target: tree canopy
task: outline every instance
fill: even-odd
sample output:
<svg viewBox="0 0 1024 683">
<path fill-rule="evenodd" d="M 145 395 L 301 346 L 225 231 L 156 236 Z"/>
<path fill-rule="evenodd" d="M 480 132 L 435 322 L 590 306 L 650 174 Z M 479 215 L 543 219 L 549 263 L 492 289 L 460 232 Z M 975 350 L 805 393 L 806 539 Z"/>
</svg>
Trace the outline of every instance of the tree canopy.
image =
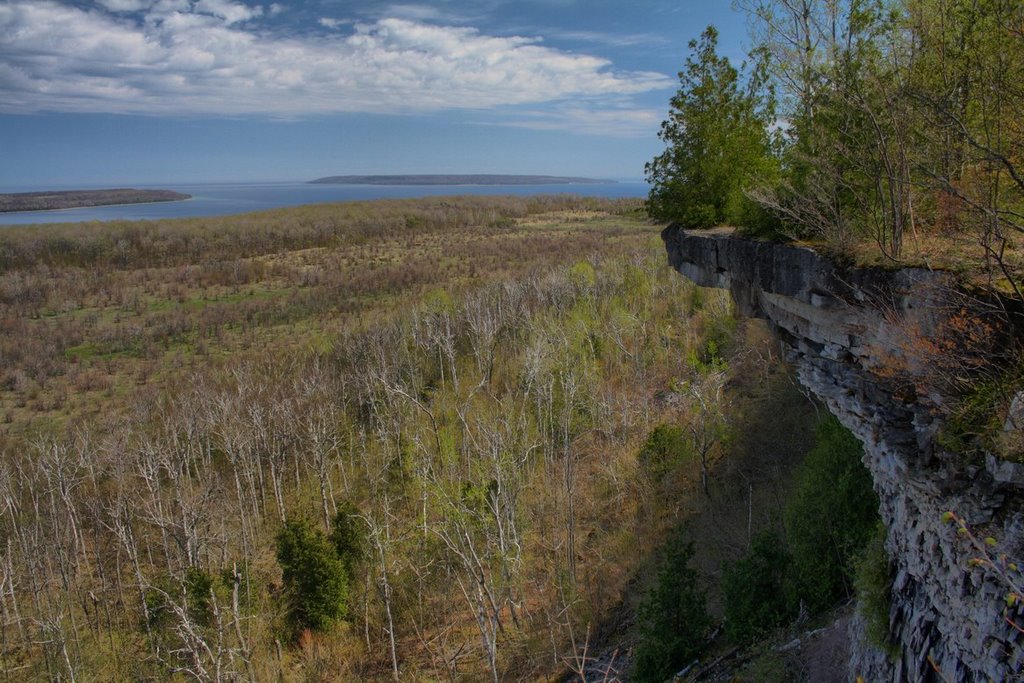
<svg viewBox="0 0 1024 683">
<path fill-rule="evenodd" d="M 886 259 L 903 260 L 906 239 L 920 241 L 923 235 L 967 238 L 977 268 L 987 268 L 1020 298 L 1019 246 L 1024 220 L 1024 3 L 1000 0 L 736 0 L 750 21 L 755 58 L 750 69 L 737 69 L 717 53 L 717 33 L 712 26 L 690 45 L 691 52 L 680 75 L 681 85 L 659 134 L 667 149 L 645 167 L 650 189 L 649 215 L 695 228 L 729 222 L 756 231 L 779 228 L 785 235 L 821 240 L 842 252 L 857 243 L 872 243 Z M 750 208 L 755 205 L 778 221 L 774 224 Z"/>
</svg>

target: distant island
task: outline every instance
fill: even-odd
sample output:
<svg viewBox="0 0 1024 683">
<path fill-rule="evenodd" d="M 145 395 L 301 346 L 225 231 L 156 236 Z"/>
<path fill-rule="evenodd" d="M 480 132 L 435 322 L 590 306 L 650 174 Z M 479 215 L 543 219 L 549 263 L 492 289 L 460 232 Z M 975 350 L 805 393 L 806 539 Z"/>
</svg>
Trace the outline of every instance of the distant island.
<svg viewBox="0 0 1024 683">
<path fill-rule="evenodd" d="M 12 193 L 0 193 L 0 212 L 10 212 L 50 210 L 129 204 L 175 201 L 189 199 L 191 195 L 165 190 L 111 189 L 96 190 L 52 191 Z"/>
<path fill-rule="evenodd" d="M 616 181 L 589 178 L 540 175 L 505 175 L 477 174 L 475 175 L 359 175 L 331 176 L 317 179 L 309 182 L 316 184 L 375 185 L 429 185 L 433 186 L 482 185 L 554 185 L 577 184 L 614 184 Z"/>
</svg>

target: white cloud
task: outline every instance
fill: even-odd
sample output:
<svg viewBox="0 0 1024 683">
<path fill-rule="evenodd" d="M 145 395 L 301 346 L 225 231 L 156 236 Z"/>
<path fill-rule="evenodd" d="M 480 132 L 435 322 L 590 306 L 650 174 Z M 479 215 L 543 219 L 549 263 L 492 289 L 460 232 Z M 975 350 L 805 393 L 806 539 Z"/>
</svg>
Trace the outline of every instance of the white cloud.
<svg viewBox="0 0 1024 683">
<path fill-rule="evenodd" d="M 616 71 L 606 59 L 544 47 L 536 38 L 487 36 L 472 28 L 436 25 L 390 17 L 357 26 L 350 35 L 279 37 L 247 27 L 263 13 L 261 7 L 228 0 L 201 0 L 193 7 L 183 0 L 158 0 L 140 22 L 127 15 L 81 9 L 49 0 L 12 0 L 0 5 L 0 112 L 21 113 L 44 111 L 150 114 L 270 115 L 287 117 L 344 112 L 415 112 L 574 103 L 600 117 L 602 108 L 620 109 L 624 97 L 674 86 L 671 79 L 659 73 Z M 564 109 L 559 115 L 527 122 L 535 126 L 571 125 L 573 115 Z M 620 111 L 606 116 L 629 119 Z"/>
<path fill-rule="evenodd" d="M 648 33 L 628 34 L 617 34 L 593 31 L 571 31 L 562 30 L 558 31 L 545 31 L 546 35 L 566 40 L 619 47 L 626 47 L 663 45 L 669 43 L 666 37 Z"/>
<path fill-rule="evenodd" d="M 267 11 L 270 16 L 274 16 L 281 13 L 285 10 L 285 7 L 280 4 L 276 3 L 271 3 L 268 8 Z"/>
<path fill-rule="evenodd" d="M 195 6 L 197 12 L 208 14 L 221 18 L 229 25 L 250 20 L 262 14 L 262 7 L 253 7 L 230 0 L 198 0 Z"/>
<path fill-rule="evenodd" d="M 157 0 L 148 11 L 146 18 L 147 22 L 151 23 L 169 15 L 176 13 L 186 13 L 192 10 L 190 0 Z"/>
<path fill-rule="evenodd" d="M 336 29 L 349 22 L 347 22 L 333 18 L 323 17 L 318 19 L 318 23 L 326 28 L 331 29 Z"/>
</svg>

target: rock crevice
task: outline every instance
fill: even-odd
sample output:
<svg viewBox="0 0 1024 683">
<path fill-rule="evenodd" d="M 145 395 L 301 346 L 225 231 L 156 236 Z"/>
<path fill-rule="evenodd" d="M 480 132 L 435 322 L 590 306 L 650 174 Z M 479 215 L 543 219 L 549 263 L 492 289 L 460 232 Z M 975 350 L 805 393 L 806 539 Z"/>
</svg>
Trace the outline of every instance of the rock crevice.
<svg viewBox="0 0 1024 683">
<path fill-rule="evenodd" d="M 662 232 L 671 266 L 698 285 L 730 289 L 740 315 L 764 319 L 781 340 L 802 384 L 816 394 L 865 447 L 865 460 L 881 502 L 880 512 L 887 529 L 887 549 L 894 563 L 890 629 L 896 656 L 887 656 L 867 642 L 861 621 L 854 619 L 850 677 L 898 681 L 947 680 L 952 681 L 1015 680 L 1024 668 L 1024 635 L 1003 617 L 1007 585 L 996 573 L 970 564 L 977 552 L 942 516 L 948 509 L 999 541 L 998 551 L 1020 558 L 1024 529 L 1020 490 L 997 458 L 977 465 L 942 450 L 936 440 L 943 423 L 944 398 L 921 384 L 906 379 L 929 374 L 927 355 L 914 354 L 912 343 L 939 335 L 950 314 L 949 296 L 958 291 L 952 275 L 920 269 L 843 268 L 811 249 L 721 235 L 690 233 L 671 225 Z M 1017 612 L 1008 615 L 1024 625 Z"/>
</svg>

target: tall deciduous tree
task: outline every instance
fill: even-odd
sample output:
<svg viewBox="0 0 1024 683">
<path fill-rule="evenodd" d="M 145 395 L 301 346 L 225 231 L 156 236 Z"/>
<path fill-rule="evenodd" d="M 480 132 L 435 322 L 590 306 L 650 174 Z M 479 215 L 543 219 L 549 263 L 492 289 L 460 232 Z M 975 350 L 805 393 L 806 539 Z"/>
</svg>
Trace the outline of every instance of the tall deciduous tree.
<svg viewBox="0 0 1024 683">
<path fill-rule="evenodd" d="M 897 14 L 885 0 L 828 0 L 820 3 L 803 0 L 756 0 L 738 3 L 751 13 L 758 46 L 769 58 L 768 70 L 781 93 L 781 118 L 787 122 L 782 181 L 775 187 L 760 186 L 753 193 L 761 204 L 786 220 L 788 232 L 822 238 L 840 249 L 855 237 L 873 237 L 885 254 L 898 259 L 905 229 L 913 219 L 910 152 L 913 132 L 905 90 L 907 51 Z"/>
<path fill-rule="evenodd" d="M 1024 111 L 1024 6 L 1011 0 L 736 0 L 736 5 L 748 13 L 758 49 L 767 56 L 769 77 L 779 92 L 780 118 L 785 124 L 782 180 L 775 187 L 761 184 L 751 192 L 761 204 L 784 219 L 788 233 L 817 236 L 841 248 L 854 239 L 873 239 L 886 256 L 899 261 L 906 236 L 917 237 L 918 226 L 971 236 L 982 246 L 986 267 L 1024 300 L 1015 266 L 1009 256 L 1024 229 L 1024 138 L 1020 124 Z"/>
<path fill-rule="evenodd" d="M 774 122 L 774 97 L 768 86 L 762 59 L 745 76 L 717 53 L 718 31 L 710 25 L 699 39 L 689 42 L 691 53 L 680 76 L 681 88 L 672 99 L 669 117 L 663 123 L 659 135 L 668 148 L 645 166 L 646 178 L 652 186 L 648 202 L 649 213 L 655 218 L 678 221 L 687 227 L 700 228 L 727 222 L 750 225 L 766 219 L 743 193 L 753 180 L 773 175 L 777 168 L 770 129 Z"/>
<path fill-rule="evenodd" d="M 935 226 L 948 232 L 951 228 L 977 235 L 991 273 L 1001 275 L 1019 299 L 1024 299 L 1020 285 L 1019 268 L 1008 255 L 1024 234 L 1024 99 L 1024 4 L 1009 0 L 906 0 L 906 34 L 913 37 L 913 58 L 909 64 L 910 100 L 919 112 L 923 126 L 921 152 L 916 160 L 922 186 L 937 200 L 931 209 Z"/>
</svg>

